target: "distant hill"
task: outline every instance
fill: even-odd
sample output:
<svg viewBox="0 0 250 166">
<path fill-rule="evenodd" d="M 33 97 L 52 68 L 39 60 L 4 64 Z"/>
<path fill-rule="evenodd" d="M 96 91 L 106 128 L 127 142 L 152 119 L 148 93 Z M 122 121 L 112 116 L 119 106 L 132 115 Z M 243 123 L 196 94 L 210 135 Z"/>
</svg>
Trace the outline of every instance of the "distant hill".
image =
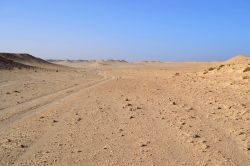
<svg viewBox="0 0 250 166">
<path fill-rule="evenodd" d="M 15 53 L 0 53 L 0 57 L 2 57 L 6 59 L 11 60 L 15 62 L 27 65 L 34 66 L 48 65 L 52 65 L 53 64 L 44 60 L 33 56 L 29 54 L 25 54 L 23 53 L 19 54 Z"/>
<path fill-rule="evenodd" d="M 41 68 L 47 68 L 52 69 L 64 67 L 61 65 L 59 65 L 51 63 L 47 61 L 33 56 L 29 54 L 21 53 L 0 53 L 0 61 L 1 69 L 5 69 L 22 68 L 32 68 L 30 67 L 36 68 L 34 67 Z"/>
<path fill-rule="evenodd" d="M 53 63 L 62 65 L 77 68 L 97 68 L 107 66 L 112 66 L 117 65 L 128 64 L 128 62 L 124 60 L 115 60 L 111 59 L 105 60 L 50 60 L 52 59 L 48 60 L 48 61 Z"/>
<path fill-rule="evenodd" d="M 7 59 L 1 56 L 0 57 L 0 69 L 5 69 L 10 70 L 16 68 L 22 69 L 23 68 L 33 68 L 33 66 L 31 66 L 23 64 L 16 62 L 15 62 L 12 60 Z"/>
</svg>

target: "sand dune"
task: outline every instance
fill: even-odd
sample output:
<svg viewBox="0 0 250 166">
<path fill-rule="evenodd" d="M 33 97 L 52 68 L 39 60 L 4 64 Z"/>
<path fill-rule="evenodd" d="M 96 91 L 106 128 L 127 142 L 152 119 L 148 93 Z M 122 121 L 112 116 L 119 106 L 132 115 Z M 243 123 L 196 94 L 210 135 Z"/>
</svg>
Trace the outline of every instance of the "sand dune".
<svg viewBox="0 0 250 166">
<path fill-rule="evenodd" d="M 250 57 L 248 56 L 238 55 L 230 59 L 225 62 L 227 64 L 249 64 L 250 62 Z"/>
<path fill-rule="evenodd" d="M 174 63 L 151 62 L 131 63 L 120 61 L 86 61 L 82 60 L 76 61 L 49 61 L 58 64 L 77 68 L 66 68 L 57 72 L 53 70 L 32 70 L 28 69 L 22 70 L 0 70 L 0 165 L 79 165 L 151 165 L 222 165 L 233 166 L 237 165 L 246 166 L 250 164 L 250 71 L 243 71 L 250 65 L 248 57 L 238 56 L 225 62 L 196 62 Z M 32 62 L 24 62 L 16 57 L 16 61 L 11 63 L 40 65 L 48 63 L 32 57 Z M 9 65 L 10 61 L 3 59 L 0 64 Z"/>
</svg>

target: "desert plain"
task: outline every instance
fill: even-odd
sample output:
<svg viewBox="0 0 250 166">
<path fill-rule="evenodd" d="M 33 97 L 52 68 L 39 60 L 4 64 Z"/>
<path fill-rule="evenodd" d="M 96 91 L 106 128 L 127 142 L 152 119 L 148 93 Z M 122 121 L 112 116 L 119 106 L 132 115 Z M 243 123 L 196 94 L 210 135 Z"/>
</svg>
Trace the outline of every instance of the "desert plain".
<svg viewBox="0 0 250 166">
<path fill-rule="evenodd" d="M 250 166 L 250 58 L 246 56 L 237 56 L 222 62 L 160 62 L 156 61 L 130 62 L 115 60 L 86 61 L 82 60 L 53 60 L 47 61 L 25 54 L 0 54 L 0 166 L 19 165 L 39 165 L 71 166 L 75 165 L 84 166 L 108 165 L 119 166 L 137 165 L 148 166 L 168 165 L 227 166 Z"/>
</svg>

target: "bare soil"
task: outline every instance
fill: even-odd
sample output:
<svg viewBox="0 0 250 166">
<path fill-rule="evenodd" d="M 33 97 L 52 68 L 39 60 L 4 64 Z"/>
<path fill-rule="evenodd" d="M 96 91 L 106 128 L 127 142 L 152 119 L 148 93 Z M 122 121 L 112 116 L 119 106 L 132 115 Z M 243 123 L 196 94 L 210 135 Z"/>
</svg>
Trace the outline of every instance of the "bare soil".
<svg viewBox="0 0 250 166">
<path fill-rule="evenodd" d="M 233 65 L 214 63 L 157 63 L 124 63 L 112 65 L 89 67 L 81 69 L 57 71 L 45 70 L 0 70 L 0 165 L 87 165 L 198 165 L 230 165 L 240 165 L 245 166 L 250 165 L 250 102 L 250 72 L 242 72 L 247 64 L 239 64 Z"/>
</svg>

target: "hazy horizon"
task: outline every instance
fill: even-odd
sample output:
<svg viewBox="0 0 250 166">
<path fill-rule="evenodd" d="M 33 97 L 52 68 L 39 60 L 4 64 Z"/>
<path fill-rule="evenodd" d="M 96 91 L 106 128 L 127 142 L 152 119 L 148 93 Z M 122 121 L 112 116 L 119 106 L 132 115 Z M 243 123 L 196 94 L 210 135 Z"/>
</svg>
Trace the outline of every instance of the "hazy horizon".
<svg viewBox="0 0 250 166">
<path fill-rule="evenodd" d="M 249 19 L 250 13 L 250 1 L 242 0 L 203 1 L 193 0 L 186 2 L 180 0 L 172 1 L 165 1 L 161 0 L 151 1 L 144 1 L 140 0 L 134 1 L 117 1 L 113 0 L 99 1 L 98 0 L 92 1 L 88 0 L 82 1 L 77 0 L 73 1 L 56 0 L 52 2 L 47 0 L 39 1 L 24 0 L 24 1 L 13 0 L 13 1 L 0 1 L 0 21 L 5 24 L 0 26 L 0 52 L 28 53 L 34 56 L 46 59 L 120 59 L 130 61 L 157 60 L 164 61 L 220 61 L 228 59 L 238 54 L 250 55 L 250 23 Z"/>
</svg>

